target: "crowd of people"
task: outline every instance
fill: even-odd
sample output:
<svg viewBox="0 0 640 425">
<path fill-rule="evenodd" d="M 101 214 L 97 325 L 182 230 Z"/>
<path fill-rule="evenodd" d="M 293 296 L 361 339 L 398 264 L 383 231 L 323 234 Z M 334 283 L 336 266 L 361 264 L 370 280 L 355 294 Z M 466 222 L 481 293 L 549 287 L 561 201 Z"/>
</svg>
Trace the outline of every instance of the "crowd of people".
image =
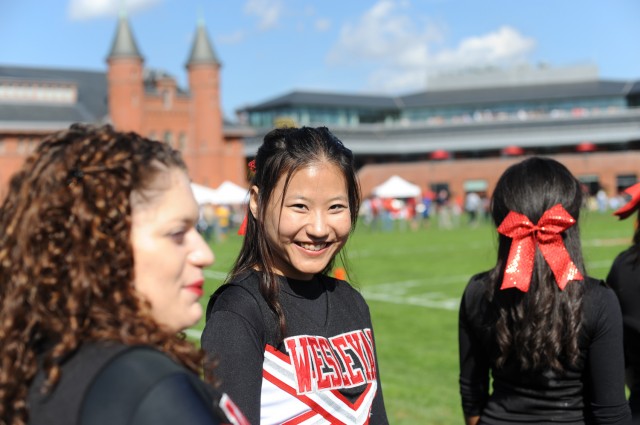
<svg viewBox="0 0 640 425">
<path fill-rule="evenodd" d="M 382 198 L 375 195 L 370 195 L 363 200 L 359 213 L 361 224 L 371 231 L 413 231 L 434 226 L 441 229 L 449 229 L 463 227 L 475 227 L 481 224 L 491 223 L 491 200 L 486 191 L 468 191 L 462 196 L 455 195 L 445 187 L 436 191 L 426 190 L 419 196 L 414 198 Z M 584 209 L 605 213 L 616 210 L 626 203 L 624 192 L 618 192 L 610 196 L 605 189 L 601 188 L 594 194 L 588 193 L 588 187 L 581 185 L 584 195 Z"/>
<path fill-rule="evenodd" d="M 0 215 L 0 424 L 197 424 L 388 424 L 374 329 L 366 300 L 347 282 L 348 270 L 336 277 L 330 272 L 360 217 L 368 227 L 389 212 L 408 220 L 428 220 L 433 210 L 441 218 L 452 196 L 446 191 L 399 204 L 373 198 L 361 201 L 352 152 L 325 127 L 280 128 L 267 133 L 252 163 L 249 204 L 242 229 L 243 243 L 226 281 L 211 296 L 204 312 L 199 301 L 204 294 L 204 269 L 214 263 L 214 254 L 199 231 L 202 215 L 191 190 L 188 171 L 180 155 L 168 145 L 109 127 L 75 126 L 47 137 L 12 179 Z M 640 424 L 640 319 L 636 303 L 639 297 L 640 230 L 635 232 L 633 245 L 617 257 L 605 282 L 589 276 L 582 254 L 579 227 L 585 194 L 583 186 L 561 162 L 534 156 L 509 167 L 500 178 L 490 200 L 477 193 L 460 203 L 472 226 L 486 214 L 496 227 L 498 242 L 495 266 L 470 278 L 459 309 L 460 396 L 466 424 Z M 624 220 L 640 209 L 640 184 L 627 189 L 626 197 L 615 213 Z M 182 332 L 205 316 L 206 324 L 198 348 Z"/>
</svg>

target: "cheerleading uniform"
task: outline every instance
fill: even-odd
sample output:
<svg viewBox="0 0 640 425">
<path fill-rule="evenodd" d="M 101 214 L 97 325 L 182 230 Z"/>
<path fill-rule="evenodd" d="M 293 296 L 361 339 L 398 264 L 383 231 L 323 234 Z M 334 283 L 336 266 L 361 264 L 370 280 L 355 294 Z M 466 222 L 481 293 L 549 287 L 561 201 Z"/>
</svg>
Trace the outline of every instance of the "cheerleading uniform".
<svg viewBox="0 0 640 425">
<path fill-rule="evenodd" d="M 213 372 L 221 383 L 221 389 L 233 399 L 252 424 L 388 424 L 381 391 L 372 326 L 368 307 L 361 295 L 346 282 L 318 274 L 310 281 L 300 281 L 279 277 L 280 285 L 279 300 L 285 315 L 287 331 L 284 340 L 278 339 L 279 328 L 276 317 L 259 291 L 260 273 L 252 270 L 218 289 L 209 302 L 207 310 L 207 321 L 202 337 L 202 347 L 219 364 Z"/>
<path fill-rule="evenodd" d="M 629 400 L 634 422 L 640 424 L 640 273 L 640 267 L 636 259 L 638 247 L 631 247 L 618 255 L 614 261 L 607 278 L 607 282 L 616 294 L 622 311 L 623 322 L 626 382 L 630 390 Z"/>
<path fill-rule="evenodd" d="M 576 284 L 584 285 L 583 304 L 583 319 L 578 341 L 580 353 L 577 365 L 559 373 L 549 370 L 534 372 L 521 370 L 516 360 L 511 357 L 507 359 L 503 367 L 495 368 L 495 361 L 499 353 L 495 339 L 493 312 L 486 297 L 486 273 L 473 276 L 464 292 L 459 314 L 460 386 L 463 411 L 466 416 L 480 416 L 480 424 L 503 425 L 518 423 L 583 425 L 588 424 L 627 424 L 630 419 L 630 412 L 625 399 L 622 339 L 622 319 L 619 306 L 614 293 L 600 281 L 590 278 Z M 492 391 L 489 390 L 490 373 L 493 381 Z"/>
</svg>

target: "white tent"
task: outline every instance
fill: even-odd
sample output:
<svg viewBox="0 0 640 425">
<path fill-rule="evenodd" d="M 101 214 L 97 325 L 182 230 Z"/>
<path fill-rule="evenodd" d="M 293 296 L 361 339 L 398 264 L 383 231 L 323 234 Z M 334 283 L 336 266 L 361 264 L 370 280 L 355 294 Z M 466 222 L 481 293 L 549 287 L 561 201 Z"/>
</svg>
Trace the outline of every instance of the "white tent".
<svg viewBox="0 0 640 425">
<path fill-rule="evenodd" d="M 373 189 L 373 194 L 382 198 L 411 198 L 419 196 L 421 193 L 420 187 L 407 181 L 395 174 L 386 181 Z"/>
<path fill-rule="evenodd" d="M 216 189 L 217 203 L 220 204 L 232 205 L 235 204 L 243 204 L 248 202 L 248 190 L 240 186 L 229 181 L 225 181 Z"/>
<path fill-rule="evenodd" d="M 191 187 L 196 201 L 199 205 L 210 203 L 217 204 L 217 190 L 201 185 L 195 183 L 191 183 Z"/>
</svg>

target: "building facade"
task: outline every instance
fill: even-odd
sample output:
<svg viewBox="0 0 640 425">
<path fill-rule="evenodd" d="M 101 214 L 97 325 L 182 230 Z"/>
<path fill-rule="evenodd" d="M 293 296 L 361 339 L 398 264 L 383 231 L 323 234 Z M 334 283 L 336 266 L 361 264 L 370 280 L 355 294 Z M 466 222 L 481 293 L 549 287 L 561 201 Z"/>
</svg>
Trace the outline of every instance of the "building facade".
<svg viewBox="0 0 640 425">
<path fill-rule="evenodd" d="M 395 173 L 428 191 L 444 188 L 457 195 L 472 191 L 490 192 L 497 179 L 507 166 L 529 155 L 543 155 L 562 160 L 593 194 L 602 187 L 611 195 L 637 181 L 640 173 L 640 81 L 599 80 L 595 67 L 584 66 L 558 70 L 542 69 L 516 73 L 483 73 L 476 79 L 466 76 L 437 80 L 429 90 L 402 96 L 375 96 L 295 91 L 237 111 L 240 120 L 256 129 L 256 135 L 245 138 L 245 154 L 250 157 L 260 142 L 263 134 L 277 121 L 291 121 L 298 125 L 327 126 L 355 153 L 364 196 Z"/>
<path fill-rule="evenodd" d="M 161 71 L 146 69 L 128 20 L 121 16 L 107 58 L 107 72 L 0 66 L 0 196 L 2 196 L 10 177 L 21 165 L 25 158 L 46 134 L 66 128 L 74 122 L 97 124 L 109 123 L 118 130 L 133 131 L 150 138 L 163 141 L 180 150 L 188 166 L 193 181 L 206 186 L 216 187 L 226 180 L 242 185 L 246 185 L 246 164 L 242 138 L 253 133 L 251 129 L 223 122 L 220 100 L 220 64 L 203 24 L 198 25 L 186 66 L 189 87 L 187 91 L 179 87 L 173 77 Z"/>
</svg>

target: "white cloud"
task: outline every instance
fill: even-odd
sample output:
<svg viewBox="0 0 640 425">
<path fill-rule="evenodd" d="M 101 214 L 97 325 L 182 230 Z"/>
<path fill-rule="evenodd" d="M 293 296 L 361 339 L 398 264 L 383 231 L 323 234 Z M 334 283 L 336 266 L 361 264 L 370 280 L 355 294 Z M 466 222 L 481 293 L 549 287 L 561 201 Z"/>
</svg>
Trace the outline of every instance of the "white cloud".
<svg viewBox="0 0 640 425">
<path fill-rule="evenodd" d="M 218 36 L 216 42 L 220 44 L 233 45 L 238 44 L 244 41 L 247 37 L 247 33 L 243 30 L 238 30 L 232 33 Z"/>
<path fill-rule="evenodd" d="M 331 26 L 331 22 L 329 19 L 323 18 L 317 18 L 314 24 L 315 29 L 320 32 L 325 32 L 329 30 Z"/>
<path fill-rule="evenodd" d="M 436 68 L 451 69 L 456 69 L 472 67 L 480 67 L 490 65 L 508 65 L 526 60 L 526 56 L 532 51 L 536 44 L 534 39 L 524 37 L 515 29 L 508 26 L 503 26 L 497 30 L 485 35 L 467 38 L 460 43 L 456 49 L 442 51 L 435 55 L 432 61 Z"/>
<path fill-rule="evenodd" d="M 371 70 L 368 76 L 369 88 L 377 91 L 396 92 L 409 90 L 424 89 L 427 73 L 491 65 L 508 65 L 523 61 L 535 46 L 535 40 L 525 37 L 512 27 L 504 26 L 487 34 L 466 38 L 454 47 L 446 47 L 446 26 L 415 15 L 409 3 L 401 0 L 380 0 L 356 22 L 343 25 L 339 39 L 327 56 L 328 63 L 337 66 L 367 67 Z"/>
<path fill-rule="evenodd" d="M 247 0 L 244 7 L 244 12 L 249 15 L 254 15 L 259 19 L 258 28 L 261 30 L 266 30 L 276 27 L 283 11 L 283 4 L 282 0 Z"/>
<path fill-rule="evenodd" d="M 151 7 L 162 2 L 162 0 L 122 0 L 118 1 L 114 0 L 70 0 L 68 11 L 68 16 L 73 20 L 88 20 L 96 18 L 116 16 L 120 11 L 124 11 L 129 14 Z"/>
</svg>

